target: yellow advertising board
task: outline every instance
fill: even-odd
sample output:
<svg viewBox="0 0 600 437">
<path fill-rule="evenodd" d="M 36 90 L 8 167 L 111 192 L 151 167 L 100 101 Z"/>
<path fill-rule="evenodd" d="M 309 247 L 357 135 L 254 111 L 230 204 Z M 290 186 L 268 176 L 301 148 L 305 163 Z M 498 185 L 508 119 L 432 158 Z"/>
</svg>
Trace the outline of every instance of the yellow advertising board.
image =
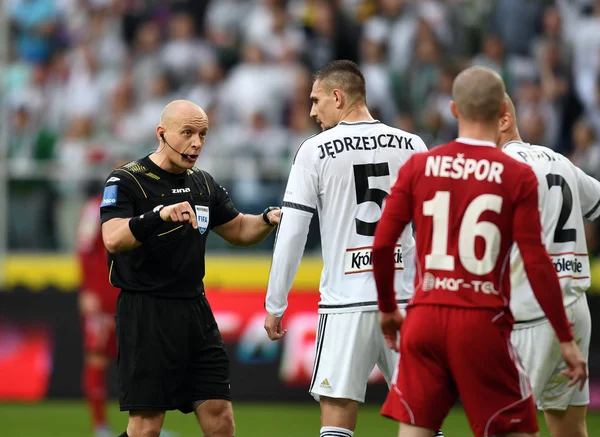
<svg viewBox="0 0 600 437">
<path fill-rule="evenodd" d="M 5 274 L 6 282 L 1 289 L 8 290 L 21 286 L 34 290 L 42 290 L 48 287 L 53 287 L 67 292 L 74 291 L 78 288 L 80 281 L 80 273 L 75 257 L 71 255 L 8 255 L 5 260 Z M 207 256 L 205 285 L 210 288 L 264 290 L 267 283 L 271 261 L 270 256 Z M 293 286 L 299 288 L 317 290 L 323 261 L 318 257 L 304 257 Z M 593 259 L 591 265 L 592 286 L 590 292 L 600 295 L 600 259 Z"/>
</svg>

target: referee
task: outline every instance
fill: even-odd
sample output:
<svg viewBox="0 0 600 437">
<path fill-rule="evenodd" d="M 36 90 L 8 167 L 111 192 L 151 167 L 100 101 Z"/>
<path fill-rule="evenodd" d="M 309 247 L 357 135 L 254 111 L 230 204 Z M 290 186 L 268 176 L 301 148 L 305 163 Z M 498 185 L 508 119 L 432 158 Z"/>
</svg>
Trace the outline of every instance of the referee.
<svg viewBox="0 0 600 437">
<path fill-rule="evenodd" d="M 177 409 L 187 414 L 194 410 L 205 437 L 230 437 L 234 435 L 233 412 L 230 399 L 229 362 L 218 327 L 204 293 L 205 247 L 209 229 L 233 245 L 246 246 L 255 244 L 267 237 L 279 221 L 280 210 L 268 207 L 262 215 L 245 215 L 238 212 L 228 194 L 208 173 L 193 167 L 206 141 L 208 120 L 204 110 L 189 101 L 177 100 L 164 107 L 156 134 L 159 144 L 156 152 L 116 169 L 107 179 L 101 205 L 102 234 L 104 243 L 109 253 L 109 279 L 112 285 L 120 289 L 116 317 L 120 410 L 129 412 L 128 430 L 119 437 L 159 437 L 166 411 Z"/>
</svg>

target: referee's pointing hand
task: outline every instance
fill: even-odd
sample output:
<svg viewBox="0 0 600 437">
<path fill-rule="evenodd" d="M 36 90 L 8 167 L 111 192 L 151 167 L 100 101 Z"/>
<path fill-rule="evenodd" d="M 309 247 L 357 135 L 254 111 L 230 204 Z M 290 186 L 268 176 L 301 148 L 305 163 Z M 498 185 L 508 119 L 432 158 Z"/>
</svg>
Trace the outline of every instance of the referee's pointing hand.
<svg viewBox="0 0 600 437">
<path fill-rule="evenodd" d="M 191 224 L 195 230 L 198 228 L 197 219 L 196 215 L 194 211 L 189 202 L 185 201 L 183 202 L 167 206 L 160 210 L 160 215 L 164 222 L 187 222 Z"/>
</svg>

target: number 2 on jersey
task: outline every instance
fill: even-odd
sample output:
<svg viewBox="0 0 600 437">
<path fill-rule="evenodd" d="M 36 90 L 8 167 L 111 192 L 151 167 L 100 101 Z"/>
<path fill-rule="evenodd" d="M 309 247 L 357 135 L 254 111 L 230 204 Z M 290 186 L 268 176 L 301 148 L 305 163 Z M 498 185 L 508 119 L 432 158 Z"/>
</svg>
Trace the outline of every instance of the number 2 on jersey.
<svg viewBox="0 0 600 437">
<path fill-rule="evenodd" d="M 564 227 L 572 212 L 573 200 L 572 192 L 567 182 L 563 177 L 557 174 L 547 174 L 546 177 L 549 191 L 552 187 L 557 186 L 561 188 L 562 196 L 562 205 L 555 231 L 553 240 L 557 243 L 572 242 L 576 241 L 576 229 L 565 229 Z"/>
<path fill-rule="evenodd" d="M 499 228 L 493 223 L 486 221 L 478 221 L 481 214 L 486 211 L 500 213 L 502 205 L 502 197 L 491 194 L 484 194 L 473 199 L 466 209 L 461 222 L 458 237 L 458 253 L 461 264 L 470 273 L 481 276 L 488 274 L 494 269 L 498 258 L 501 240 L 501 234 Z M 425 268 L 438 270 L 453 271 L 455 267 L 455 257 L 448 254 L 449 221 L 450 207 L 450 191 L 438 191 L 432 199 L 423 203 L 423 215 L 433 217 L 431 253 L 425 256 Z M 481 237 L 485 243 L 485 249 L 482 259 L 477 259 L 475 251 L 475 243 L 476 237 Z"/>
<path fill-rule="evenodd" d="M 390 176 L 389 166 L 386 161 L 381 163 L 357 164 L 353 166 L 354 170 L 354 174 L 356 197 L 357 204 L 359 205 L 365 202 L 374 202 L 382 209 L 384 199 L 388 193 L 381 189 L 369 187 L 369 177 Z M 374 222 L 366 222 L 356 218 L 355 221 L 357 234 L 367 236 L 374 236 L 378 221 Z"/>
</svg>

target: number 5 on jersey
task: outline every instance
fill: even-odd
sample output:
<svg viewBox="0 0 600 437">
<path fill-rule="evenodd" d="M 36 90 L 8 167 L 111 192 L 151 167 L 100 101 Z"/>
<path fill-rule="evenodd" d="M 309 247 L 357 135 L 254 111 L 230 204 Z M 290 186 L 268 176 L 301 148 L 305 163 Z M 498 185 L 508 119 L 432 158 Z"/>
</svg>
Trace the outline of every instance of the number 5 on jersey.
<svg viewBox="0 0 600 437">
<path fill-rule="evenodd" d="M 461 222 L 458 238 L 458 253 L 461 264 L 470 273 L 481 276 L 489 274 L 495 267 L 499 253 L 501 241 L 501 234 L 499 228 L 493 223 L 486 221 L 479 221 L 481 214 L 486 211 L 500 213 L 502 205 L 502 197 L 491 194 L 483 194 L 472 200 L 465 212 Z M 425 268 L 434 270 L 453 271 L 455 267 L 455 257 L 448 254 L 450 191 L 438 191 L 432 199 L 423 203 L 423 215 L 433 217 L 431 253 L 425 256 Z M 476 259 L 475 246 L 476 237 L 481 237 L 485 243 L 485 250 L 482 259 Z"/>
<path fill-rule="evenodd" d="M 387 162 L 380 163 L 358 164 L 353 166 L 354 170 L 355 188 L 357 205 L 367 202 L 375 202 L 381 209 L 383 206 L 383 202 L 388 193 L 382 189 L 369 187 L 369 177 L 381 177 L 390 175 L 389 166 Z M 355 222 L 357 234 L 372 237 L 375 235 L 375 231 L 378 221 L 372 222 L 366 222 L 356 218 Z"/>
</svg>

